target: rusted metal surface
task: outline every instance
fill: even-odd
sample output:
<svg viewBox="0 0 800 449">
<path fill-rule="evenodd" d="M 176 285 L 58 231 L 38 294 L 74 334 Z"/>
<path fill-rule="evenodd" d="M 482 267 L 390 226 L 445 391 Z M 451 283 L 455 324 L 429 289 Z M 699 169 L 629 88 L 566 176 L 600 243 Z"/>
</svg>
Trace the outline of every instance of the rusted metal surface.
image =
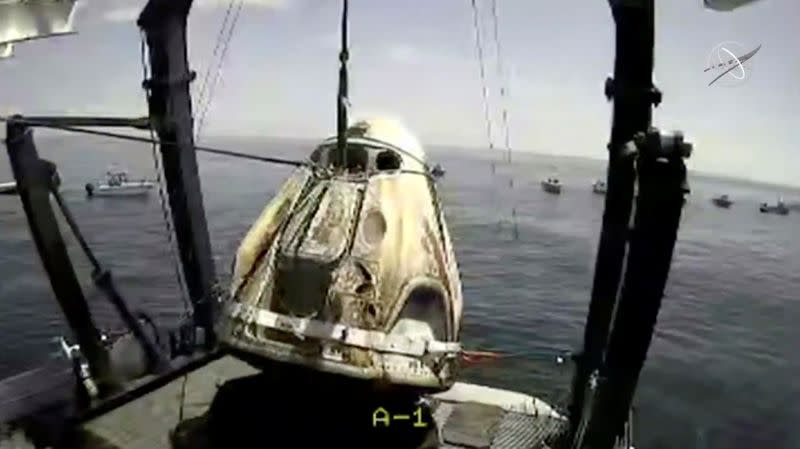
<svg viewBox="0 0 800 449">
<path fill-rule="evenodd" d="M 335 138 L 327 139 L 311 154 L 316 166 L 297 170 L 268 205 L 243 240 L 237 253 L 231 288 L 233 305 L 240 304 L 248 309 L 227 307 L 219 331 L 224 344 L 269 359 L 315 366 L 322 370 L 368 379 L 381 378 L 391 383 L 416 385 L 422 388 L 443 389 L 453 383 L 458 347 L 450 345 L 451 350 L 431 351 L 415 356 L 382 352 L 383 334 L 403 337 L 409 346 L 418 341 L 457 343 L 460 331 L 462 310 L 461 286 L 456 260 L 433 178 L 429 174 L 422 147 L 411 134 L 395 121 L 379 119 L 357 123 L 348 129 L 348 157 L 342 158 L 335 153 Z M 353 346 L 345 335 L 330 335 L 328 339 L 307 335 L 299 327 L 318 326 L 315 321 L 345 326 L 344 332 L 357 332 L 372 342 Z M 278 326 L 281 316 L 301 318 L 313 321 Z M 262 309 L 280 316 L 271 315 L 256 319 Z"/>
</svg>

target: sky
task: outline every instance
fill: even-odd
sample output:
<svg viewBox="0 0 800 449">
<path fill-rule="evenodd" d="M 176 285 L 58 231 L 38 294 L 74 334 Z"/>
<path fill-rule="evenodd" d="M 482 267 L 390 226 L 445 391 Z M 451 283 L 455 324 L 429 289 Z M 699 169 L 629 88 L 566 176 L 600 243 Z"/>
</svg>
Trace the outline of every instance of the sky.
<svg viewBox="0 0 800 449">
<path fill-rule="evenodd" d="M 654 124 L 665 130 L 682 130 L 696 148 L 688 164 L 692 169 L 760 181 L 800 185 L 800 45 L 800 3 L 795 0 L 763 0 L 729 13 L 705 10 L 700 0 L 658 0 L 655 80 L 665 99 L 655 111 Z M 497 0 L 500 58 L 496 51 L 490 0 L 478 0 L 494 147 L 503 148 L 507 129 L 512 150 L 597 158 L 605 158 L 612 108 L 603 95 L 603 82 L 613 69 L 614 26 L 606 0 Z M 386 115 L 400 118 L 427 144 L 487 149 L 488 136 L 470 0 L 351 0 L 351 117 Z M 341 2 L 332 0 L 245 0 L 204 121 L 203 135 L 319 138 L 334 132 L 338 55 L 338 27 Z M 140 36 L 134 22 L 145 0 L 83 0 L 74 20 L 79 34 L 17 45 L 14 59 L 0 61 L 0 113 L 146 115 L 141 87 Z M 189 23 L 190 64 L 198 72 L 197 91 L 208 67 L 216 67 L 213 51 L 228 0 L 196 0 Z M 702 72 L 718 44 L 734 41 L 724 46 L 739 54 L 763 46 L 747 64 L 748 77 L 740 82 L 728 77 L 708 87 L 715 74 Z M 503 107 L 508 111 L 508 128 L 501 121 Z"/>
</svg>

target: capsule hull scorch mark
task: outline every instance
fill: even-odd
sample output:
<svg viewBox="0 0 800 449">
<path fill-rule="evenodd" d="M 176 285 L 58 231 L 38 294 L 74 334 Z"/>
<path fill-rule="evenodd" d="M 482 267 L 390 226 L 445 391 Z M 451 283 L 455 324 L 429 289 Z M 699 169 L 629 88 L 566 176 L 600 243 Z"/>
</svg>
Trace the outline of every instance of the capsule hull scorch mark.
<svg viewBox="0 0 800 449">
<path fill-rule="evenodd" d="M 225 306 L 219 332 L 223 344 L 248 355 L 248 360 L 261 359 L 305 365 L 318 370 L 364 379 L 380 379 L 394 385 L 429 390 L 443 390 L 453 384 L 457 363 L 462 311 L 462 297 L 459 271 L 434 181 L 425 162 L 425 153 L 415 138 L 398 123 L 384 118 L 355 123 L 347 132 L 346 153 L 343 158 L 334 137 L 324 140 L 311 155 L 313 166 L 300 168 L 292 174 L 246 235 L 237 252 L 231 288 L 231 301 Z"/>
</svg>

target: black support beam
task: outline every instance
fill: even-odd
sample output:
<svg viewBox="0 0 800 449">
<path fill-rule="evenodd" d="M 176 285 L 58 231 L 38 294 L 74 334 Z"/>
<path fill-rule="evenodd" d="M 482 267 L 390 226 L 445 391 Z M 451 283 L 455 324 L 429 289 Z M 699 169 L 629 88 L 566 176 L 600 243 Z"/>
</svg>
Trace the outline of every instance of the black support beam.
<svg viewBox="0 0 800 449">
<path fill-rule="evenodd" d="M 151 78 L 143 82 L 148 94 L 150 120 L 161 142 L 160 147 L 169 200 L 185 281 L 194 310 L 194 319 L 197 326 L 205 330 L 207 344 L 212 345 L 215 341 L 213 327 L 218 306 L 214 288 L 216 278 L 200 183 L 193 132 L 193 121 L 189 85 L 195 74 L 188 69 L 186 33 L 188 13 L 192 4 L 192 0 L 150 0 L 143 10 L 137 23 L 145 32 L 147 43 Z"/>
</svg>

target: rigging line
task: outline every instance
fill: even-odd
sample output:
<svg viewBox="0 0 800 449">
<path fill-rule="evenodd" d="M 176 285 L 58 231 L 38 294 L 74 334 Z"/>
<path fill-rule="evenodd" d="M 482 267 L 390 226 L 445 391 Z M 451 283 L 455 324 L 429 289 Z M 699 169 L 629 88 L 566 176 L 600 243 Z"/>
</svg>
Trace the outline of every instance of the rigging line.
<svg viewBox="0 0 800 449">
<path fill-rule="evenodd" d="M 481 83 L 482 83 L 485 118 L 487 125 L 487 134 L 490 150 L 494 149 L 490 111 L 489 104 L 489 90 L 486 78 L 486 73 L 484 59 L 484 54 L 482 44 L 482 40 L 479 21 L 479 12 L 475 0 L 471 0 L 471 5 L 473 13 L 474 28 L 476 41 L 476 50 L 479 61 Z"/>
<path fill-rule="evenodd" d="M 176 145 L 176 142 L 168 142 L 162 141 L 156 138 L 150 138 L 102 131 L 56 124 L 16 118 L 10 117 L 0 116 L 0 122 L 7 122 L 11 121 L 37 127 L 56 129 L 69 132 L 79 133 L 114 138 L 124 140 L 148 143 L 154 143 L 164 145 L 169 144 Z M 252 160 L 280 165 L 288 165 L 298 167 L 315 165 L 310 162 L 254 155 L 204 146 L 199 146 L 195 145 L 195 150 L 199 152 L 204 152 L 238 158 Z"/>
<path fill-rule="evenodd" d="M 482 39 L 478 8 L 475 0 L 470 1 L 473 14 L 473 24 L 475 35 L 476 52 L 479 61 L 480 77 L 483 90 L 483 98 L 485 118 L 487 126 L 487 135 L 490 153 L 494 153 L 494 143 L 492 129 L 492 124 L 489 100 L 489 90 L 486 73 L 484 51 L 482 44 Z M 496 173 L 496 168 L 493 154 L 491 154 L 492 159 L 491 163 L 491 173 L 494 177 Z M 518 236 L 516 222 L 516 215 L 514 210 L 513 236 Z M 502 226 L 501 221 L 499 221 L 497 226 Z M 496 204 L 497 200 L 492 202 Z M 493 188 L 493 193 L 496 193 Z"/>
<path fill-rule="evenodd" d="M 184 410 L 185 406 L 186 392 L 188 378 L 188 374 L 184 376 L 182 382 L 180 396 L 180 400 L 178 420 L 179 423 L 183 422 Z"/>
<path fill-rule="evenodd" d="M 199 94 L 195 102 L 195 108 L 199 110 L 202 106 L 204 102 L 209 79 L 210 79 L 212 69 L 215 65 L 225 30 L 226 30 L 232 8 L 236 0 L 230 0 L 227 8 L 220 28 L 218 33 L 213 51 L 200 86 Z"/>
<path fill-rule="evenodd" d="M 176 277 L 178 282 L 184 309 L 184 314 L 188 314 L 192 310 L 189 298 L 189 290 L 184 275 L 178 249 L 175 241 L 173 235 L 174 224 L 172 220 L 171 209 L 165 195 L 161 164 L 157 153 L 156 137 L 152 126 L 148 127 L 152 142 L 151 151 L 154 165 L 162 215 L 165 224 L 166 234 L 172 257 Z M 143 30 L 141 36 L 141 62 L 144 80 L 149 79 L 149 69 L 146 56 L 146 38 Z M 150 104 L 150 90 L 144 87 L 146 101 Z"/>
<path fill-rule="evenodd" d="M 505 74 L 503 68 L 501 47 L 499 35 L 499 23 L 497 9 L 497 0 L 491 0 L 491 6 L 493 19 L 494 37 L 496 50 L 496 54 L 498 78 L 500 82 L 500 92 L 502 111 L 502 117 L 505 136 L 505 145 L 507 160 L 506 162 L 511 163 L 510 133 L 508 123 L 508 111 L 507 90 L 505 84 Z"/>
<path fill-rule="evenodd" d="M 338 84 L 337 103 L 337 149 L 341 159 L 342 167 L 347 171 L 347 138 L 348 114 L 348 76 L 347 63 L 349 58 L 348 37 L 348 26 L 349 4 L 349 0 L 343 0 L 343 4 L 340 27 L 341 40 L 341 44 L 339 56 L 340 64 Z"/>
<path fill-rule="evenodd" d="M 491 0 L 491 9 L 493 21 L 493 27 L 496 52 L 497 74 L 500 85 L 500 98 L 505 141 L 506 157 L 506 163 L 509 164 L 509 189 L 514 190 L 514 180 L 513 167 L 510 167 L 512 160 L 512 156 L 510 142 L 510 130 L 508 122 L 508 99 L 502 60 L 502 54 L 499 33 L 499 21 L 497 9 L 497 0 Z M 511 199 L 512 204 L 511 209 L 512 235 L 516 241 L 519 237 L 519 233 L 517 221 L 516 206 L 513 195 Z"/>
<path fill-rule="evenodd" d="M 197 127 L 196 140 L 200 140 L 203 125 L 217 85 L 219 81 L 222 68 L 229 46 L 231 40 L 243 6 L 245 1 L 240 0 L 237 4 L 227 33 L 225 37 L 216 69 L 216 72 L 213 80 L 208 88 L 208 93 L 204 107 L 198 121 Z"/>
</svg>

